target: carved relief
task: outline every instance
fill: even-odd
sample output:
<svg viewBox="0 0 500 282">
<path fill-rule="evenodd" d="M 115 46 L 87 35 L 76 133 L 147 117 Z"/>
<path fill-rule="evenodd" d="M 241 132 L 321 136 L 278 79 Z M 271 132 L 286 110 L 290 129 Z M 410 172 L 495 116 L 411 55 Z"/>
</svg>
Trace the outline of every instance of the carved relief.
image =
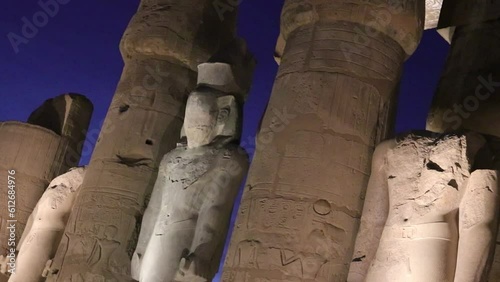
<svg viewBox="0 0 500 282">
<path fill-rule="evenodd" d="M 286 42 L 270 102 L 262 122 L 257 140 L 257 146 L 242 200 L 242 205 L 230 245 L 224 271 L 232 273 L 226 277 L 237 277 L 243 281 L 306 281 L 345 282 L 347 275 L 362 207 L 362 201 L 368 180 L 370 160 L 375 144 L 389 133 L 393 124 L 392 115 L 397 87 L 403 62 L 416 48 L 423 29 L 423 2 L 411 0 L 394 3 L 387 1 L 371 1 L 287 0 L 284 5 L 281 23 L 281 37 Z M 237 266 L 243 242 L 260 242 L 255 248 L 256 260 L 251 267 Z M 400 9 L 385 26 L 378 26 L 376 30 L 369 23 L 383 10 Z"/>
<path fill-rule="evenodd" d="M 125 281 L 130 277 L 129 263 L 130 251 L 128 246 L 122 243 L 124 234 L 118 230 L 131 231 L 135 225 L 135 219 L 128 214 L 121 212 L 116 212 L 121 209 L 126 210 L 125 206 L 129 209 L 135 201 L 124 195 L 120 195 L 115 189 L 103 189 L 100 194 L 80 193 L 78 200 L 86 204 L 73 210 L 74 216 L 69 223 L 62 241 L 58 249 L 63 255 L 55 258 L 53 265 L 49 272 L 48 279 L 59 277 L 64 280 L 69 279 L 77 279 L 81 276 L 90 279 L 106 279 L 102 281 Z M 97 206 L 101 210 L 95 210 Z M 77 220 L 81 224 L 76 224 Z"/>
</svg>

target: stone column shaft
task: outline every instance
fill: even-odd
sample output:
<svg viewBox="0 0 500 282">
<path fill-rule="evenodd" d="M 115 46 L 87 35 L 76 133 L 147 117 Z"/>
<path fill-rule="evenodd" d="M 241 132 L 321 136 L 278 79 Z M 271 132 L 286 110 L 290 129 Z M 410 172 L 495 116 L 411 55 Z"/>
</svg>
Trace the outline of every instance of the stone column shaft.
<svg viewBox="0 0 500 282">
<path fill-rule="evenodd" d="M 187 96 L 196 85 L 196 66 L 206 60 L 222 45 L 230 41 L 234 37 L 235 24 L 234 9 L 220 17 L 212 2 L 207 0 L 142 0 L 138 11 L 131 21 L 122 39 L 121 46 L 125 67 L 102 129 L 77 200 L 52 266 L 48 281 L 94 281 L 130 281 L 130 259 L 136 246 L 142 215 L 156 178 L 157 171 L 161 157 L 174 148 L 179 139 Z"/>
<path fill-rule="evenodd" d="M 2 209 L 0 212 L 1 219 L 0 230 L 0 240 L 2 248 L 2 252 L 0 255 L 6 255 L 9 249 L 8 242 L 9 234 L 7 228 L 9 224 L 7 221 L 14 219 L 18 221 L 16 228 L 16 239 L 20 239 L 28 218 L 39 199 L 42 195 L 49 182 L 60 173 L 62 151 L 67 148 L 66 143 L 59 135 L 47 129 L 34 125 L 18 122 L 2 122 L 0 126 L 0 175 L 3 181 L 0 184 L 2 196 Z M 10 186 L 16 191 L 16 200 L 11 201 L 10 206 L 15 206 L 14 218 L 10 218 L 8 210 L 8 200 L 6 195 L 8 194 L 8 171 L 14 170 L 15 184 Z M 57 168 L 52 165 L 56 163 Z"/>
<path fill-rule="evenodd" d="M 376 143 L 385 138 L 392 131 L 397 89 L 404 58 L 415 49 L 423 29 L 423 1 L 400 1 L 398 7 L 389 7 L 385 0 L 378 3 L 312 0 L 308 1 L 288 1 L 285 5 L 282 13 L 281 32 L 286 44 L 270 102 L 257 137 L 257 150 L 252 163 L 225 265 L 223 282 L 236 281 L 346 281 L 367 182 L 372 151 Z"/>
</svg>

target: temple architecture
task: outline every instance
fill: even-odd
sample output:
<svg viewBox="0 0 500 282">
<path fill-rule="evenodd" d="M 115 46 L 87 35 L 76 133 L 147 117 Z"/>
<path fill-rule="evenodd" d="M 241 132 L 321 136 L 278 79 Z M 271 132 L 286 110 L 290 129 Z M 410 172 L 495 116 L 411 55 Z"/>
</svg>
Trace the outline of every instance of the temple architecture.
<svg viewBox="0 0 500 282">
<path fill-rule="evenodd" d="M 213 8 L 212 1 L 187 0 L 178 1 L 166 0 L 143 0 L 125 32 L 120 47 L 125 64 L 122 76 L 108 112 L 76 202 L 57 253 L 53 261 L 47 281 L 130 281 L 130 259 L 136 247 L 142 216 L 155 181 L 161 158 L 176 146 L 180 135 L 184 115 L 185 103 L 189 93 L 196 87 L 196 71 L 199 64 L 208 60 L 219 48 L 233 39 L 235 35 L 235 11 L 220 11 Z"/>
<path fill-rule="evenodd" d="M 83 145 L 93 109 L 93 105 L 85 96 L 69 93 L 48 100 L 31 114 L 27 122 L 10 121 L 0 122 L 0 177 L 5 180 L 0 185 L 0 192 L 5 202 L 1 204 L 0 217 L 0 273 L 0 281 L 6 281 L 5 273 L 10 269 L 8 256 L 12 254 L 11 247 L 17 248 L 29 217 L 51 180 L 57 176 L 66 172 L 70 168 L 78 165 Z M 15 238 L 16 244 L 13 244 L 11 238 Z M 9 199 L 8 195 L 15 195 Z"/>
<path fill-rule="evenodd" d="M 245 47 L 234 53 L 236 30 L 237 0 L 142 0 L 119 45 L 125 65 L 90 162 L 85 168 L 69 169 L 78 165 L 92 110 L 91 101 L 78 94 L 66 94 L 47 101 L 29 117 L 28 122 L 0 122 L 0 178 L 12 180 L 0 184 L 0 194 L 9 195 L 10 186 L 17 186 L 14 216 L 2 205 L 0 212 L 0 282 L 8 281 L 10 255 L 22 255 L 19 267 L 32 272 L 12 275 L 10 281 L 37 282 L 44 279 L 51 282 L 212 281 L 220 261 L 224 259 L 221 282 L 383 282 L 500 281 L 500 247 L 494 252 L 498 226 L 498 183 L 500 144 L 500 96 L 496 94 L 500 86 L 500 6 L 493 1 L 441 0 L 284 0 L 274 57 L 280 66 L 269 103 L 257 136 L 257 148 L 249 169 L 247 155 L 239 146 L 242 107 L 251 83 L 252 59 Z M 427 129 L 395 137 L 393 132 L 399 87 L 404 62 L 415 52 L 425 29 L 436 29 L 452 46 L 428 116 Z M 222 247 L 237 189 L 248 170 L 248 174 L 233 233 L 228 236 L 228 255 L 222 259 Z M 12 250 L 12 236 L 23 244 Z M 56 228 L 46 218 L 57 218 Z M 35 240 L 43 243 L 28 249 Z"/>
<path fill-rule="evenodd" d="M 224 268 L 223 281 L 325 281 L 346 281 L 363 204 L 362 200 L 368 180 L 371 155 L 375 145 L 389 136 L 393 129 L 398 87 L 403 63 L 416 49 L 424 28 L 425 5 L 422 1 L 397 1 L 390 5 L 360 1 L 353 5 L 352 1 L 311 0 L 307 1 L 286 0 L 284 4 L 281 22 L 281 32 L 283 52 L 280 58 L 280 66 L 269 105 L 257 137 L 264 145 L 258 146 L 252 163 Z"/>
</svg>

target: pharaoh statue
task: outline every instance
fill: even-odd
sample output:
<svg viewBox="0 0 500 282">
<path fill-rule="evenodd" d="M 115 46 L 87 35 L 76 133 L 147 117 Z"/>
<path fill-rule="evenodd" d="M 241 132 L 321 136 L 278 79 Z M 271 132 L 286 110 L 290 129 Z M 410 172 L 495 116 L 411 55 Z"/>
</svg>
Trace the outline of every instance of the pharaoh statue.
<svg viewBox="0 0 500 282">
<path fill-rule="evenodd" d="M 198 86 L 188 97 L 181 140 L 177 147 L 163 157 L 151 198 L 143 218 L 138 244 L 132 260 L 132 275 L 134 279 L 144 282 L 189 281 L 211 281 L 217 271 L 221 257 L 234 200 L 248 168 L 248 156 L 238 144 L 241 127 L 241 107 L 245 95 L 249 90 L 254 63 L 252 56 L 247 52 L 245 42 L 236 40 L 207 62 L 198 66 Z"/>
<path fill-rule="evenodd" d="M 18 246 L 19 253 L 18 254 L 15 273 L 11 275 L 9 282 L 36 282 L 43 281 L 44 271 L 50 264 L 51 260 L 54 256 L 62 236 L 79 188 L 82 183 L 85 172 L 85 167 L 73 168 L 68 172 L 52 180 L 35 207 L 28 220 L 26 228 L 23 233 Z"/>
<path fill-rule="evenodd" d="M 369 182 L 353 259 L 351 264 L 348 282 L 389 282 L 422 281 L 429 282 L 465 282 L 486 281 L 494 249 L 498 219 L 498 173 L 499 165 L 497 157 L 498 143 L 495 138 L 472 132 L 454 132 L 441 135 L 425 131 L 412 133 L 382 143 L 376 148 L 372 163 L 372 172 Z"/>
</svg>

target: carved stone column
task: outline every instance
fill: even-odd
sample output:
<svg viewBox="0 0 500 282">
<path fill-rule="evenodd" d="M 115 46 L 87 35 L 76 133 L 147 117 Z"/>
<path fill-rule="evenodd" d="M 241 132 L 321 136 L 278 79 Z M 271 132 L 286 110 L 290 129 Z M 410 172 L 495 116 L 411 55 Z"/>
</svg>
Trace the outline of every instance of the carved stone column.
<svg viewBox="0 0 500 282">
<path fill-rule="evenodd" d="M 82 147 L 89 124 L 93 109 L 92 103 L 82 95 L 74 94 L 66 94 L 48 100 L 31 114 L 27 123 L 14 121 L 0 122 L 0 179 L 0 191 L 2 202 L 0 206 L 0 272 L 7 272 L 11 268 L 6 266 L 3 257 L 10 255 L 10 249 L 18 246 L 11 243 L 14 242 L 18 243 L 31 213 L 51 180 L 79 163 Z M 12 236 L 8 228 L 11 224 L 15 224 L 15 239 L 9 244 L 9 240 Z M 15 191 L 14 200 L 8 201 L 7 195 L 14 194 L 8 190 Z M 9 174 L 11 182 L 7 182 Z M 8 208 L 13 208 L 11 213 Z"/>
<path fill-rule="evenodd" d="M 183 113 L 187 96 L 196 85 L 196 65 L 205 61 L 222 45 L 234 37 L 235 23 L 234 10 L 222 12 L 211 0 L 143 0 L 125 32 L 121 45 L 125 66 L 97 143 L 76 203 L 52 266 L 48 281 L 130 281 L 130 259 L 135 248 L 140 225 L 147 198 L 155 181 L 158 167 L 162 156 L 175 147 L 181 129 Z"/>
<path fill-rule="evenodd" d="M 500 121 L 500 68 L 500 55 L 497 51 L 500 47 L 500 20 L 490 20 L 496 10 L 496 18 L 500 16 L 500 5 L 496 2 L 484 2 L 479 5 L 472 5 L 472 2 L 458 1 L 454 7 L 451 2 L 442 8 L 454 8 L 450 11 L 443 10 L 441 15 L 448 15 L 448 19 L 442 20 L 446 24 L 442 28 L 451 27 L 455 30 L 452 36 L 450 52 L 428 116 L 427 129 L 436 132 L 445 132 L 462 128 L 476 131 L 481 133 L 500 137 L 500 129 L 498 125 Z M 489 281 L 500 281 L 500 247 L 497 243 L 497 250 Z"/>
<path fill-rule="evenodd" d="M 386 137 L 392 130 L 397 89 L 403 62 L 415 50 L 423 30 L 424 1 L 374 1 L 288 0 L 283 7 L 281 27 L 285 48 L 269 105 L 257 137 L 257 150 L 252 163 L 225 265 L 223 281 L 346 281 L 369 172 L 370 159 L 375 144 Z"/>
</svg>

